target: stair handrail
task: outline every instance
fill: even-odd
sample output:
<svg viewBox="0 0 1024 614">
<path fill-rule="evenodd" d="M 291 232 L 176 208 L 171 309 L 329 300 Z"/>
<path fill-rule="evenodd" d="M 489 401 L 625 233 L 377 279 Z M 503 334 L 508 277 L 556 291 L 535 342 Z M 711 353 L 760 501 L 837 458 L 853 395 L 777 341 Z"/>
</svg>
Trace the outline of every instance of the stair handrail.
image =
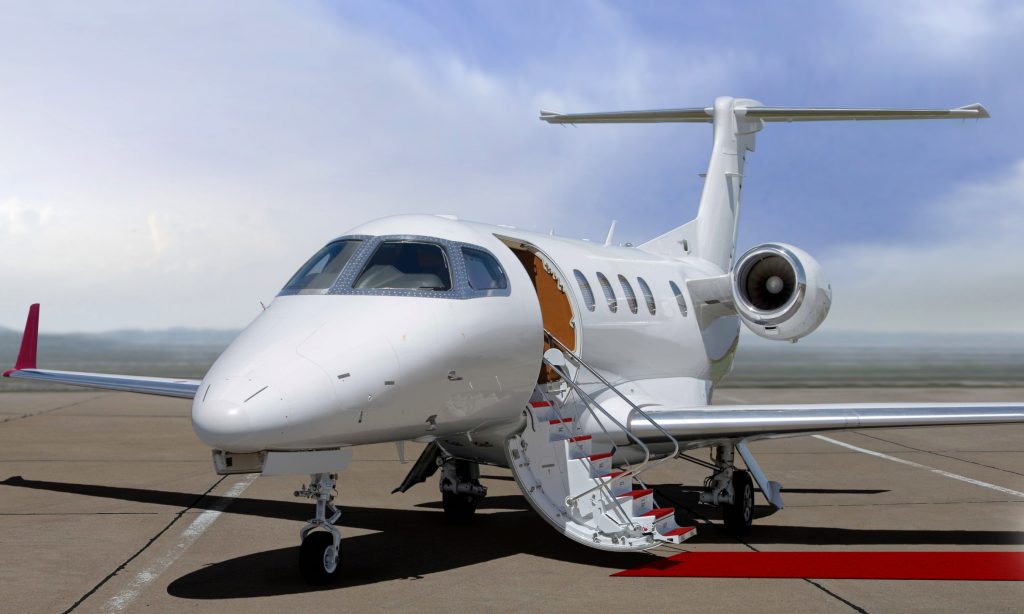
<svg viewBox="0 0 1024 614">
<path fill-rule="evenodd" d="M 594 411 L 593 407 L 597 408 L 629 438 L 633 440 L 644 449 L 645 460 L 635 468 L 627 469 L 620 477 L 632 477 L 641 471 L 650 461 L 650 451 L 646 444 L 632 433 L 575 383 L 569 380 L 566 373 L 558 366 L 544 359 L 544 363 L 554 369 L 580 397 L 587 409 L 600 424 L 600 419 Z M 592 492 L 608 486 L 609 483 L 599 483 L 575 496 L 567 497 L 566 502 L 568 506 L 574 505 L 576 501 Z M 633 528 L 637 526 L 631 520 L 631 516 L 627 514 L 618 502 L 617 497 L 612 494 L 610 498 L 625 518 L 625 522 Z M 609 432 L 601 425 L 608 437 L 614 442 Z"/>
<path fill-rule="evenodd" d="M 627 513 L 622 505 L 614 495 L 609 487 L 610 498 L 616 508 L 633 530 L 639 528 L 631 519 L 631 515 Z M 548 401 L 552 410 L 562 426 L 565 424 L 565 420 L 556 403 Z M 610 441 L 612 437 L 599 418 L 595 415 L 595 419 Z M 555 370 L 565 379 L 565 374 L 555 365 L 548 363 L 551 368 Z M 566 497 L 567 507 L 576 501 L 579 497 Z M 599 484 L 595 487 L 587 490 L 584 495 L 605 485 Z M 546 398 L 542 391 L 542 398 Z M 574 381 L 571 385 L 575 385 Z"/>
<path fill-rule="evenodd" d="M 626 473 L 631 476 L 635 476 L 651 468 L 655 467 L 676 457 L 680 451 L 679 441 L 605 378 L 598 371 L 570 349 L 549 331 L 545 329 L 544 334 L 563 354 L 568 356 L 588 371 L 610 390 L 630 406 L 632 410 L 653 425 L 672 443 L 674 448 L 671 454 L 651 464 L 649 448 L 625 426 L 620 423 L 613 417 L 598 403 L 580 390 L 576 382 L 570 382 L 563 374 L 563 378 L 582 398 L 586 395 L 598 408 L 630 438 L 638 442 L 643 448 L 645 452 L 645 460 L 640 466 Z M 593 413 L 588 404 L 588 408 L 600 424 L 600 419 Z M 586 494 L 595 489 L 591 489 L 580 495 Z M 555 369 L 561 373 L 555 366 L 551 365 Z"/>
</svg>

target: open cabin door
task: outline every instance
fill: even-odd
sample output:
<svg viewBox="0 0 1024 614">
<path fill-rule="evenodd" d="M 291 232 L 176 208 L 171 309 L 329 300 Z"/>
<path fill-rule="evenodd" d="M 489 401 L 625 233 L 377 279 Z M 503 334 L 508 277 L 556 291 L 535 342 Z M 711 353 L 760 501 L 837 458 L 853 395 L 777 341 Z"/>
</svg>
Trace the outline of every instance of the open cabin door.
<svg viewBox="0 0 1024 614">
<path fill-rule="evenodd" d="M 515 239 L 499 237 L 514 253 L 532 280 L 539 302 L 544 328 L 566 346 L 579 353 L 577 327 L 577 320 L 574 313 L 573 302 L 568 294 L 567 283 L 557 267 L 538 249 L 534 246 Z M 556 372 L 548 366 L 542 366 L 537 382 L 543 384 L 560 379 Z M 545 338 L 544 351 L 549 350 L 552 344 Z"/>
</svg>

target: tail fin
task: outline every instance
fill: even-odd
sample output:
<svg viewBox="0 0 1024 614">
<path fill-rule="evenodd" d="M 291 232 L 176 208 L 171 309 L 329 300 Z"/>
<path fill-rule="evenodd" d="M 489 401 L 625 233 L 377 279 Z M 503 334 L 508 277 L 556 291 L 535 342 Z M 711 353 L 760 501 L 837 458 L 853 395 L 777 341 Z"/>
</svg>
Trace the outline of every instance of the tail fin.
<svg viewBox="0 0 1024 614">
<path fill-rule="evenodd" d="M 713 146 L 697 216 L 693 220 L 641 245 L 641 249 L 673 257 L 692 255 L 713 263 L 724 271 L 731 270 L 735 252 L 744 164 L 746 152 L 754 150 L 755 136 L 765 122 L 923 119 L 986 118 L 990 115 L 983 106 L 977 103 L 953 109 L 915 109 L 809 108 L 765 107 L 755 100 L 718 97 L 713 107 L 581 114 L 563 114 L 541 111 L 541 119 L 552 124 L 697 122 L 712 123 L 714 132 Z"/>
</svg>

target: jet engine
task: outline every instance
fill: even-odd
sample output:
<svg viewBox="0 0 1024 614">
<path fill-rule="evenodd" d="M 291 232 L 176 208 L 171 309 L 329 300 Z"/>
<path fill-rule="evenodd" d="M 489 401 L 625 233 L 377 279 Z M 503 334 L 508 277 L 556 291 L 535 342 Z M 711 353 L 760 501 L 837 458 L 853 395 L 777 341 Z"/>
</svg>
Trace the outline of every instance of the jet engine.
<svg viewBox="0 0 1024 614">
<path fill-rule="evenodd" d="M 739 258 L 732 273 L 732 290 L 735 309 L 746 327 L 763 338 L 794 341 L 813 332 L 827 316 L 831 302 L 831 288 L 819 264 L 805 252 L 791 245 L 770 243 L 752 248 Z"/>
</svg>

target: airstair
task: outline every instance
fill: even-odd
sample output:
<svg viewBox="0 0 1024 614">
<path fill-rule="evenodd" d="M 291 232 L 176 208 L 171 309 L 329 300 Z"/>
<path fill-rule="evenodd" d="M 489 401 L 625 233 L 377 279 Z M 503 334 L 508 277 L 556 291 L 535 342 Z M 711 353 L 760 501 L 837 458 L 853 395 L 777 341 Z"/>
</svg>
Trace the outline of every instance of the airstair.
<svg viewBox="0 0 1024 614">
<path fill-rule="evenodd" d="M 539 384 L 532 399 L 525 409 L 526 425 L 522 432 L 506 439 L 506 451 L 512 471 L 522 491 L 539 514 L 566 536 L 592 547 L 617 551 L 647 550 L 663 543 L 680 543 L 696 534 L 696 528 L 677 526 L 673 508 L 655 508 L 653 491 L 642 482 L 641 474 L 673 458 L 679 451 L 678 442 L 664 430 L 665 439 L 675 446 L 674 452 L 655 461 L 647 445 L 594 399 L 576 380 L 584 372 L 594 384 L 610 391 L 650 424 L 657 424 L 594 369 L 554 337 L 545 331 L 551 347 L 544 355 L 544 363 L 561 377 L 551 384 Z M 630 465 L 623 455 L 615 456 L 620 444 L 642 451 L 642 461 Z M 597 433 L 584 431 L 583 422 L 598 425 Z"/>
</svg>

